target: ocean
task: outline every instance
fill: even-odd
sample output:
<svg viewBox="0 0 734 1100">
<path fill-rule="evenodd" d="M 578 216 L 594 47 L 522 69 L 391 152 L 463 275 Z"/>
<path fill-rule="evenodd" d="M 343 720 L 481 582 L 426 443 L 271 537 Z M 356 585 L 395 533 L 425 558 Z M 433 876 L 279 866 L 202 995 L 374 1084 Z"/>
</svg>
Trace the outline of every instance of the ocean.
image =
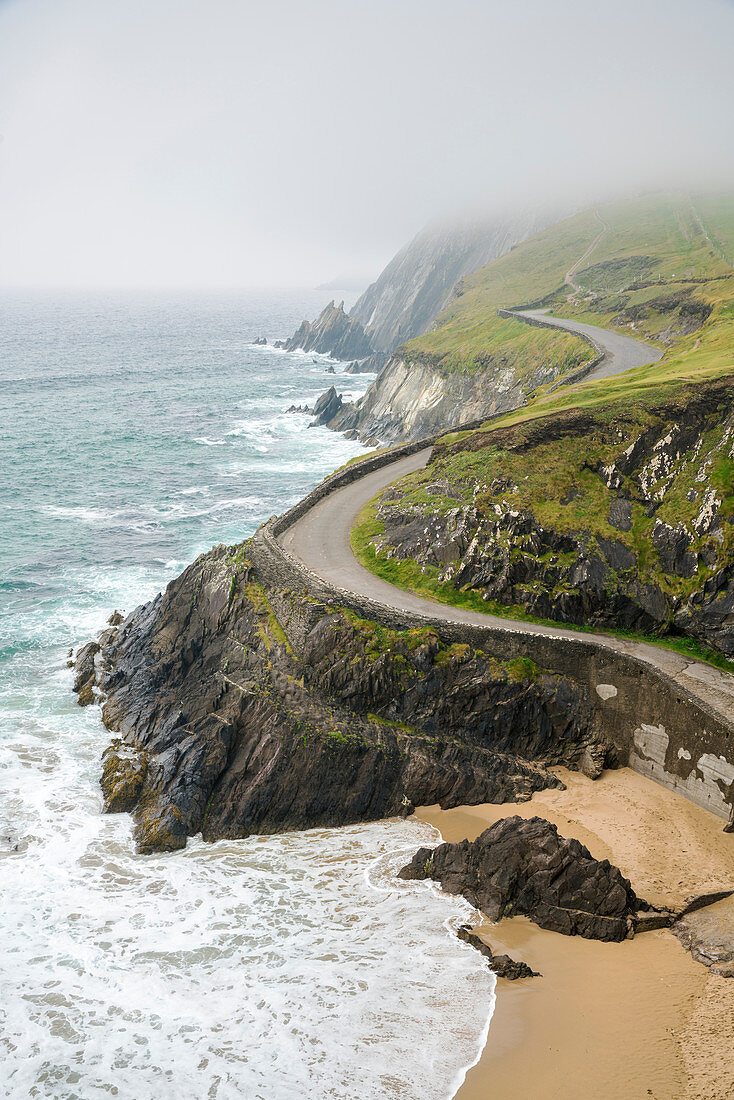
<svg viewBox="0 0 734 1100">
<path fill-rule="evenodd" d="M 140 857 L 132 850 L 130 817 L 102 815 L 98 760 L 109 739 L 97 707 L 79 708 L 71 691 L 68 650 L 96 636 L 114 608 L 126 612 L 154 595 L 201 551 L 248 537 L 264 519 L 294 503 L 328 472 L 363 449 L 286 408 L 312 401 L 333 382 L 348 396 L 364 392 L 369 376 L 331 377 L 328 358 L 253 345 L 256 337 L 281 338 L 323 306 L 322 293 L 286 291 L 224 294 L 6 293 L 0 305 L 0 940 L 0 1094 L 7 1097 L 284 1100 L 303 1098 L 362 1100 L 448 1100 L 481 1051 L 494 1001 L 494 978 L 477 952 L 458 941 L 455 931 L 474 911 L 426 883 L 403 883 L 393 874 L 421 844 L 436 843 L 437 832 L 411 819 L 208 844 L 194 837 L 184 852 Z"/>
</svg>

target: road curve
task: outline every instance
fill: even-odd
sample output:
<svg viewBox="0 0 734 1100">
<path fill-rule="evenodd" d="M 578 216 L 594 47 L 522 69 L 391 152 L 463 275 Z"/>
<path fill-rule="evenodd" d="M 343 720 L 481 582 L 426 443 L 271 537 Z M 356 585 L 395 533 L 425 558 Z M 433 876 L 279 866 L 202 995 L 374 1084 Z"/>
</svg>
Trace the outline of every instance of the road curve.
<svg viewBox="0 0 734 1100">
<path fill-rule="evenodd" d="M 704 663 L 693 661 L 670 650 L 599 633 L 590 633 L 559 627 L 549 627 L 466 610 L 432 601 L 392 585 L 371 573 L 358 562 L 351 549 L 351 531 L 361 509 L 389 484 L 426 465 L 432 448 L 428 447 L 364 475 L 354 482 L 328 493 L 278 537 L 281 545 L 325 581 L 364 596 L 392 608 L 480 626 L 595 642 L 612 650 L 637 657 L 673 678 L 729 721 L 734 713 L 734 675 Z M 539 310 L 530 310 L 518 315 L 589 336 L 605 353 L 605 359 L 585 380 L 613 375 L 659 359 L 663 352 L 643 342 L 593 326 L 550 316 Z"/>
<path fill-rule="evenodd" d="M 584 382 L 616 375 L 641 366 L 658 362 L 662 357 L 663 351 L 646 342 L 595 326 L 551 315 L 544 309 L 506 311 L 519 319 L 523 319 L 586 336 L 604 352 L 604 358 L 595 368 L 583 377 Z"/>
<path fill-rule="evenodd" d="M 391 608 L 513 632 L 517 631 L 545 636 L 573 638 L 586 642 L 594 642 L 617 652 L 634 656 L 663 671 L 729 721 L 734 713 L 734 675 L 707 664 L 691 660 L 675 652 L 651 645 L 598 633 L 583 632 L 561 627 L 550 627 L 471 611 L 429 600 L 390 584 L 367 570 L 356 558 L 351 548 L 351 531 L 362 508 L 380 491 L 400 478 L 426 465 L 432 449 L 428 447 L 372 472 L 352 483 L 329 493 L 279 536 L 279 543 L 321 578 L 333 585 L 352 591 Z"/>
</svg>

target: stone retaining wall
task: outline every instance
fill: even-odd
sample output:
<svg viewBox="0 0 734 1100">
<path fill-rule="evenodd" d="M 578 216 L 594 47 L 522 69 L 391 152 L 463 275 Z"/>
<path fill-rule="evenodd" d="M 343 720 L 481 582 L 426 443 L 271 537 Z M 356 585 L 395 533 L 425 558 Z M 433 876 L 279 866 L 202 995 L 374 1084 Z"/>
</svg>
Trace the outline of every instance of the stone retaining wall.
<svg viewBox="0 0 734 1100">
<path fill-rule="evenodd" d="M 591 337 L 587 334 L 568 329 L 541 319 L 528 317 L 516 311 L 499 308 L 497 312 L 500 316 L 521 321 L 526 324 L 533 326 L 547 328 L 577 336 L 591 346 L 595 352 L 594 358 L 549 387 L 546 393 L 551 393 L 562 386 L 572 385 L 584 379 L 607 357 L 606 351 Z"/>
<path fill-rule="evenodd" d="M 592 706 L 597 731 L 615 744 L 620 761 L 719 815 L 728 818 L 734 806 L 734 717 L 727 721 L 661 670 L 634 656 L 623 654 L 596 642 L 555 635 L 531 633 L 520 628 L 481 626 L 399 610 L 333 585 L 318 576 L 280 545 L 277 538 L 326 494 L 400 458 L 418 452 L 435 442 L 436 436 L 369 457 L 330 476 L 292 509 L 260 526 L 252 541 L 251 557 L 261 579 L 268 587 L 304 592 L 396 629 L 431 628 L 443 641 L 464 643 L 481 648 L 503 661 L 527 656 L 543 669 L 571 678 L 582 686 Z"/>
</svg>

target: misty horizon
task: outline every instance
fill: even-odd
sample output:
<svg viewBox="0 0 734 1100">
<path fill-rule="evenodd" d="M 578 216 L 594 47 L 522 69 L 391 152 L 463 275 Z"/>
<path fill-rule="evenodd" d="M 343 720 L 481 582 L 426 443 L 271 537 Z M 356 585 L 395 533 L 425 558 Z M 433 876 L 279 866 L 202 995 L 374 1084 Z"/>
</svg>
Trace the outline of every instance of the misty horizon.
<svg viewBox="0 0 734 1100">
<path fill-rule="evenodd" d="M 162 0 L 151 9 L 136 0 L 122 10 L 86 0 L 0 0 L 0 284 L 8 288 L 235 289 L 264 287 L 365 288 L 398 250 L 430 223 L 466 218 L 502 218 L 517 210 L 554 209 L 562 216 L 596 202 L 662 189 L 729 189 L 734 163 L 728 112 L 734 90 L 730 53 L 734 32 L 734 5 L 724 1 L 620 4 L 607 13 L 568 0 L 550 9 L 533 2 L 514 5 L 404 1 L 395 5 L 279 2 L 268 7 L 222 0 L 207 4 Z"/>
</svg>

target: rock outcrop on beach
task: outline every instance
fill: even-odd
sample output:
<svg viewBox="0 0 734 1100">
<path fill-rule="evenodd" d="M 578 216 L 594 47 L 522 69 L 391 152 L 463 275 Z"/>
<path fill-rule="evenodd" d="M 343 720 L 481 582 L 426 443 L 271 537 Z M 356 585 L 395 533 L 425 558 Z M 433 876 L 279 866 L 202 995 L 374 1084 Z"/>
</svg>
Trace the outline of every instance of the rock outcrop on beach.
<svg viewBox="0 0 734 1100">
<path fill-rule="evenodd" d="M 304 320 L 298 330 L 287 340 L 280 345 L 287 351 L 293 351 L 299 349 L 330 355 L 336 359 L 348 361 L 365 359 L 373 354 L 374 349 L 360 322 L 345 314 L 343 301 L 337 307 L 333 299 L 324 309 L 316 320 L 312 322 Z"/>
<path fill-rule="evenodd" d="M 527 800 L 535 790 L 562 785 L 547 766 L 561 763 L 574 766 L 596 740 L 588 705 L 579 688 L 524 661 L 502 663 L 469 645 L 445 645 L 430 630 L 394 631 L 305 596 L 263 588 L 247 558 L 247 547 L 219 547 L 198 559 L 158 597 L 103 633 L 91 666 L 88 651 L 81 651 L 83 686 L 103 696 L 102 720 L 117 736 L 104 756 L 102 783 L 106 809 L 133 812 L 136 843 L 141 851 L 176 849 L 198 831 L 208 840 L 370 820 L 410 812 L 414 805 L 438 803 L 446 807 L 469 803 Z"/>
<path fill-rule="evenodd" d="M 523 961 L 516 960 L 505 954 L 496 955 L 489 945 L 467 925 L 462 925 L 457 932 L 459 939 L 478 950 L 488 961 L 489 968 L 499 977 L 512 981 L 528 977 L 539 977 L 539 973 L 535 971 Z"/>
<path fill-rule="evenodd" d="M 422 848 L 399 874 L 402 879 L 433 879 L 448 893 L 460 894 L 494 921 L 513 915 L 525 915 L 541 927 L 562 933 L 607 941 L 622 941 L 633 928 L 633 919 L 639 907 L 646 908 L 636 897 L 628 880 L 607 861 L 597 861 L 578 840 L 561 838 L 556 827 L 540 817 L 526 819 L 516 816 L 498 821 L 475 840 L 441 844 L 434 849 Z"/>
</svg>

